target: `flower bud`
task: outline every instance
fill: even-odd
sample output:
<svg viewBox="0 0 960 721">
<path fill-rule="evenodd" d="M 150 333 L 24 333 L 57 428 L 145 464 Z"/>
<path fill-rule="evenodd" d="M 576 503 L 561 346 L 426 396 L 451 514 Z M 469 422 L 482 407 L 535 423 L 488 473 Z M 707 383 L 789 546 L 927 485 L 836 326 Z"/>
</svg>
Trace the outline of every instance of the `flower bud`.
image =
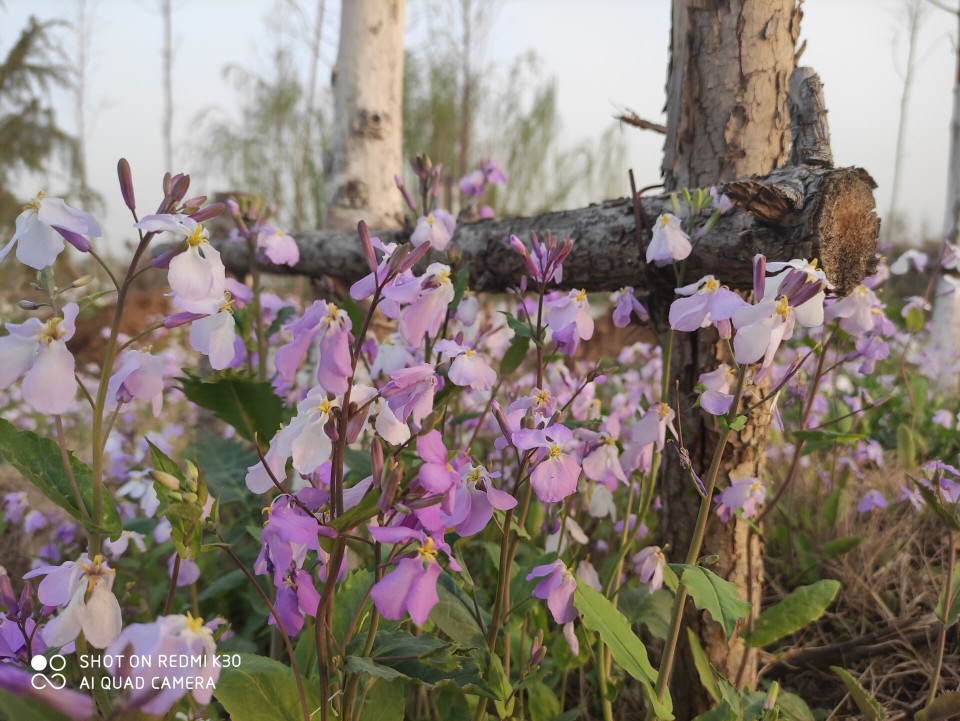
<svg viewBox="0 0 960 721">
<path fill-rule="evenodd" d="M 150 471 L 151 476 L 153 480 L 171 491 L 177 491 L 180 487 L 179 479 L 168 473 L 154 469 Z"/>
<path fill-rule="evenodd" d="M 174 203 L 179 203 L 185 196 L 190 184 L 190 176 L 187 174 L 179 174 L 171 181 L 170 198 Z"/>
<path fill-rule="evenodd" d="M 190 215 L 192 219 L 199 223 L 209 220 L 219 215 L 224 211 L 225 205 L 221 202 L 217 202 L 199 210 Z"/>
<path fill-rule="evenodd" d="M 364 220 L 360 220 L 358 224 L 358 232 L 363 252 L 371 272 L 376 272 L 377 268 L 377 263 L 376 258 L 372 244 L 371 238 L 367 224 Z"/>
<path fill-rule="evenodd" d="M 134 211 L 136 207 L 131 169 L 129 163 L 125 158 L 121 158 L 118 162 L 117 171 L 122 196 L 125 204 L 129 210 Z"/>
<path fill-rule="evenodd" d="M 198 502 L 199 498 L 197 494 L 193 492 L 188 492 L 183 494 L 183 499 L 185 503 L 194 504 Z"/>
<path fill-rule="evenodd" d="M 371 459 L 372 473 L 375 485 L 379 486 L 382 480 L 384 465 L 384 454 L 382 445 L 379 439 L 375 437 L 371 446 Z"/>
<path fill-rule="evenodd" d="M 89 274 L 79 277 L 71 283 L 70 288 L 81 288 L 89 284 L 93 280 L 93 276 Z"/>
<path fill-rule="evenodd" d="M 91 241 L 79 233 L 63 228 L 54 226 L 54 229 L 68 242 L 81 252 L 89 252 L 92 247 Z"/>
<path fill-rule="evenodd" d="M 33 301 L 27 300 L 20 300 L 17 304 L 19 308 L 24 310 L 31 311 L 39 309 L 41 305 Z"/>
<path fill-rule="evenodd" d="M 187 460 L 186 462 L 187 474 L 187 478 L 195 482 L 199 479 L 199 471 L 197 467 L 191 461 Z"/>
</svg>

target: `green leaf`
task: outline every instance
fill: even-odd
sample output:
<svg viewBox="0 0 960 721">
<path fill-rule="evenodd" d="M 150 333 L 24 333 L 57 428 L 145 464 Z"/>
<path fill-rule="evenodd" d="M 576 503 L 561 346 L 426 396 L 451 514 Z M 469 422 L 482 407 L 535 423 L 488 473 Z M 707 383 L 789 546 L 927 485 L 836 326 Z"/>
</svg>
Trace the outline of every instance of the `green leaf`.
<svg viewBox="0 0 960 721">
<path fill-rule="evenodd" d="M 341 515 L 331 520 L 329 526 L 339 531 L 345 531 L 357 526 L 376 515 L 378 509 L 379 491 L 374 489 L 367 492 L 360 502 Z"/>
<path fill-rule="evenodd" d="M 528 324 L 518 319 L 510 313 L 504 313 L 508 327 L 514 332 L 515 336 L 521 337 L 532 338 L 533 332 Z"/>
<path fill-rule="evenodd" d="M 38 699 L 17 695 L 0 688 L 0 716 L 10 721 L 17 721 L 29 719 L 31 721 L 70 721 L 69 717 L 58 712 Z"/>
<path fill-rule="evenodd" d="M 296 307 L 287 305 L 280 308 L 276 316 L 267 330 L 265 336 L 270 338 L 282 329 L 286 322 L 296 314 Z"/>
<path fill-rule="evenodd" d="M 522 363 L 527 355 L 530 343 L 529 337 L 521 336 L 514 336 L 514 338 L 501 360 L 499 372 L 501 377 L 507 376 L 517 369 Z"/>
<path fill-rule="evenodd" d="M 714 621 L 721 624 L 727 637 L 731 636 L 735 629 L 737 620 L 748 615 L 752 607 L 750 603 L 740 599 L 735 584 L 720 578 L 712 572 L 701 567 L 684 564 L 669 564 L 680 576 L 681 583 L 686 587 L 698 610 L 709 612 Z"/>
<path fill-rule="evenodd" d="M 960 562 L 953 569 L 951 581 L 950 596 L 952 601 L 950 605 L 949 613 L 945 612 L 947 597 L 947 589 L 945 580 L 940 592 L 934 612 L 936 616 L 945 626 L 949 627 L 956 623 L 960 614 Z"/>
<path fill-rule="evenodd" d="M 817 429 L 815 430 L 797 430 L 792 433 L 793 437 L 798 440 L 802 440 L 813 443 L 826 444 L 845 444 L 849 445 L 865 439 L 866 435 L 858 433 L 853 433 L 824 429 Z"/>
<path fill-rule="evenodd" d="M 932 509 L 951 530 L 960 531 L 960 520 L 957 515 L 957 505 L 951 505 L 949 509 L 943 505 L 939 496 L 934 490 L 915 479 L 911 479 L 924 500 L 927 507 Z"/>
<path fill-rule="evenodd" d="M 687 628 L 688 643 L 691 653 L 701 684 L 715 702 L 720 702 L 722 697 L 716 670 L 712 666 L 702 646 L 698 637 L 691 629 Z"/>
<path fill-rule="evenodd" d="M 282 400 L 276 395 L 270 383 L 246 379 L 234 372 L 217 375 L 210 379 L 202 381 L 194 376 L 178 378 L 181 390 L 195 404 L 212 412 L 218 418 L 232 427 L 244 438 L 252 442 L 255 438 L 264 449 L 286 418 Z"/>
<path fill-rule="evenodd" d="M 651 594 L 645 586 L 635 586 L 621 590 L 619 598 L 619 605 L 625 615 L 632 623 L 641 624 L 656 638 L 664 641 L 668 635 L 673 595 L 665 589 L 659 589 Z"/>
<path fill-rule="evenodd" d="M 806 702 L 800 697 L 794 694 L 781 690 L 777 700 L 777 707 L 781 713 L 781 717 L 786 721 L 815 721 L 815 717 Z"/>
<path fill-rule="evenodd" d="M 740 721 L 740 715 L 737 710 L 728 701 L 724 700 L 706 712 L 695 717 L 694 721 Z"/>
<path fill-rule="evenodd" d="M 839 592 L 841 585 L 837 580 L 822 580 L 813 584 L 796 588 L 785 598 L 760 614 L 755 623 L 753 632 L 745 637 L 746 645 L 753 647 L 760 647 L 768 645 L 784 637 L 794 633 L 808 624 L 820 618 Z"/>
<path fill-rule="evenodd" d="M 488 684 L 494 693 L 494 703 L 500 719 L 509 718 L 513 712 L 514 700 L 511 696 L 513 690 L 500 659 L 496 654 L 490 654 L 490 658 L 487 677 Z"/>
<path fill-rule="evenodd" d="M 824 557 L 830 558 L 842 555 L 850 551 L 859 545 L 864 539 L 860 536 L 851 536 L 831 540 L 824 544 L 822 548 Z"/>
<path fill-rule="evenodd" d="M 223 668 L 214 695 L 228 713 L 232 721 L 303 721 L 295 677 L 291 668 L 275 660 L 252 654 L 240 654 L 240 666 L 233 668 Z M 320 702 L 316 684 L 304 683 L 308 709 L 312 712 L 319 708 Z"/>
<path fill-rule="evenodd" d="M 742 415 L 738 415 L 733 421 L 729 423 L 729 428 L 734 431 L 742 431 L 745 427 L 747 420 L 746 416 Z"/>
<path fill-rule="evenodd" d="M 220 499 L 221 503 L 230 503 L 241 502 L 259 508 L 259 498 L 250 493 L 245 484 L 247 468 L 259 462 L 257 454 L 248 446 L 235 438 L 225 438 L 213 436 L 204 438 L 201 442 L 191 447 L 184 453 L 185 457 L 192 458 L 203 473 L 212 494 Z"/>
<path fill-rule="evenodd" d="M 858 708 L 866 721 L 882 721 L 887 718 L 886 712 L 877 700 L 863 688 L 859 681 L 843 668 L 831 665 L 830 669 L 841 678 L 855 704 Z"/>
<path fill-rule="evenodd" d="M 365 626 L 366 617 L 371 606 L 367 593 L 374 581 L 373 573 L 368 569 L 362 568 L 352 572 L 336 590 L 336 602 L 334 606 L 332 625 L 332 631 L 338 645 L 342 646 L 345 642 L 349 627 L 355 617 L 359 619 L 353 633 L 359 633 Z"/>
<path fill-rule="evenodd" d="M 951 691 L 943 694 L 937 697 L 929 704 L 915 714 L 915 721 L 947 721 L 960 717 L 960 692 L 956 691 Z"/>
<path fill-rule="evenodd" d="M 466 648 L 485 648 L 486 644 L 485 634 L 476 618 L 473 603 L 452 577 L 447 573 L 442 573 L 439 578 L 437 588 L 439 600 L 430 613 L 430 619 L 438 629 L 457 643 Z"/>
<path fill-rule="evenodd" d="M 458 269 L 453 281 L 454 289 L 454 295 L 448 307 L 453 310 L 457 309 L 468 287 L 470 272 L 469 267 L 471 263 L 468 262 Z"/>
<path fill-rule="evenodd" d="M 113 288 L 98 291 L 86 296 L 80 300 L 79 307 L 79 313 L 82 313 L 89 308 L 95 305 L 97 301 L 106 296 L 118 292 Z"/>
<path fill-rule="evenodd" d="M 340 307 L 347 312 L 351 322 L 351 331 L 354 337 L 358 337 L 362 329 L 366 315 L 366 311 L 349 295 L 345 295 L 340 302 Z"/>
<path fill-rule="evenodd" d="M 583 615 L 583 623 L 589 629 L 598 633 L 602 641 L 610 650 L 613 657 L 624 670 L 641 683 L 646 696 L 658 718 L 667 721 L 673 720 L 672 703 L 668 694 L 661 703 L 654 689 L 657 673 L 650 663 L 644 645 L 633 631 L 628 620 L 611 602 L 598 592 L 583 584 L 577 584 L 574 603 L 577 608 Z"/>
<path fill-rule="evenodd" d="M 383 681 L 375 681 L 366 693 L 365 700 L 359 716 L 359 721 L 402 721 L 405 713 L 406 690 L 402 683 L 390 683 Z M 315 717 L 319 719 L 319 714 Z"/>
<path fill-rule="evenodd" d="M 101 534 L 107 535 L 113 540 L 119 539 L 122 529 L 121 519 L 108 492 L 102 494 L 102 520 L 99 524 L 92 521 L 85 521 L 62 460 L 59 446 L 53 441 L 27 430 L 19 429 L 5 419 L 0 419 L 0 455 L 25 478 L 31 482 L 50 500 L 87 528 Z M 93 495 L 94 483 L 92 471 L 89 467 L 69 453 L 70 466 L 82 501 L 89 517 L 93 517 Z"/>
</svg>

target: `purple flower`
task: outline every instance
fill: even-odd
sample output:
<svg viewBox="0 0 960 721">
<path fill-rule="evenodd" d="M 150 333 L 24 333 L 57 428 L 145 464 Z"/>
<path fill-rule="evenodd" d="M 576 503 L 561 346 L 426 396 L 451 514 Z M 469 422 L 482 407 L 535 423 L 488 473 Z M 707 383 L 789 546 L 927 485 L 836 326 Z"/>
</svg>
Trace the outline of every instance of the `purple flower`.
<svg viewBox="0 0 960 721">
<path fill-rule="evenodd" d="M 508 182 L 508 176 L 502 169 L 498 167 L 494 161 L 490 160 L 486 160 L 481 163 L 481 169 L 485 177 L 487 183 L 494 185 L 506 185 Z"/>
<path fill-rule="evenodd" d="M 74 721 L 87 721 L 94 718 L 96 712 L 93 700 L 88 696 L 68 688 L 59 688 L 44 684 L 33 685 L 34 674 L 7 663 L 0 663 L 0 688 L 15 695 L 33 699 Z"/>
<path fill-rule="evenodd" d="M 162 408 L 164 384 L 163 376 L 164 360 L 145 350 L 126 350 L 119 358 L 120 366 L 110 379 L 107 390 L 107 398 L 119 405 L 128 403 L 135 398 L 151 402 L 154 417 L 158 417 Z"/>
<path fill-rule="evenodd" d="M 660 546 L 650 546 L 643 549 L 633 556 L 633 563 L 641 583 L 647 585 L 651 593 L 660 589 L 663 583 L 666 560 Z"/>
<path fill-rule="evenodd" d="M 451 558 L 449 546 L 443 541 L 406 527 L 370 527 L 370 532 L 374 539 L 382 543 L 397 543 L 418 540 L 419 546 L 412 556 L 401 558 L 396 564 L 395 568 L 374 585 L 370 595 L 379 613 L 389 620 L 401 620 L 407 613 L 417 626 L 422 626 L 426 621 L 430 612 L 439 600 L 436 587 L 441 571 L 437 556 L 441 549 L 448 557 L 448 564 L 455 570 L 460 570 L 459 565 Z"/>
<path fill-rule="evenodd" d="M 116 572 L 109 567 L 103 557 L 97 554 L 92 561 L 84 554 L 77 562 L 68 561 L 59 566 L 48 566 L 39 568 L 24 575 L 25 580 L 40 576 L 45 576 L 38 586 L 38 597 L 45 606 L 62 607 L 60 614 L 48 623 L 43 632 L 44 639 L 51 647 L 62 647 L 73 641 L 82 630 L 89 645 L 103 650 L 119 636 L 122 625 L 121 609 L 112 589 Z"/>
<path fill-rule="evenodd" d="M 448 452 L 443 443 L 440 432 L 434 429 L 416 439 L 417 453 L 424 462 L 420 467 L 418 475 L 420 485 L 426 490 L 444 496 L 440 506 L 447 515 L 453 513 L 456 494 L 461 485 L 459 468 L 455 468 L 448 459 Z"/>
<path fill-rule="evenodd" d="M 41 191 L 23 210 L 16 220 L 15 236 L 0 250 L 0 262 L 16 247 L 16 256 L 21 263 L 37 270 L 52 266 L 65 247 L 64 238 L 84 253 L 92 246 L 85 236 L 100 237 L 102 230 L 90 214 L 68 206 L 62 199 L 45 197 Z"/>
<path fill-rule="evenodd" d="M 675 261 L 683 260 L 689 256 L 692 251 L 692 247 L 689 236 L 684 232 L 680 219 L 670 213 L 660 214 L 654 225 L 652 238 L 646 252 L 646 262 L 661 266 L 667 265 Z"/>
<path fill-rule="evenodd" d="M 4 508 L 4 516 L 5 520 L 11 523 L 18 523 L 23 516 L 25 511 L 29 506 L 26 492 L 14 492 L 5 494 L 3 498 Z"/>
<path fill-rule="evenodd" d="M 470 346 L 446 339 L 437 342 L 434 348 L 437 352 L 445 355 L 452 360 L 448 371 L 447 376 L 453 383 L 459 386 L 468 386 L 478 391 L 487 391 L 496 383 L 497 374 L 482 357 Z"/>
<path fill-rule="evenodd" d="M 869 490 L 862 498 L 858 504 L 857 509 L 859 513 L 865 513 L 877 509 L 882 510 L 887 508 L 888 503 L 883 494 L 876 490 Z"/>
<path fill-rule="evenodd" d="M 267 521 L 261 533 L 261 551 L 253 567 L 257 575 L 270 575 L 278 588 L 282 585 L 288 571 L 292 568 L 302 568 L 309 550 L 317 550 L 319 546 L 319 538 L 321 534 L 327 536 L 335 535 L 333 531 L 321 526 L 315 517 L 306 513 L 298 506 L 293 504 L 288 497 L 279 497 L 269 509 Z"/>
<path fill-rule="evenodd" d="M 839 327 L 851 335 L 857 336 L 874 330 L 875 324 L 874 313 L 882 313 L 883 307 L 875 293 L 864 285 L 860 283 L 850 294 L 831 303 L 826 309 L 825 315 L 828 320 L 839 318 Z"/>
<path fill-rule="evenodd" d="M 541 430 L 531 429 L 522 429 L 513 434 L 513 442 L 519 450 L 537 449 L 536 457 L 538 461 L 531 474 L 530 482 L 539 500 L 546 503 L 558 502 L 575 493 L 581 469 L 576 459 L 563 451 L 564 444 L 572 441 L 572 432 L 563 425 L 557 424 Z"/>
<path fill-rule="evenodd" d="M 741 511 L 744 518 L 753 518 L 765 501 L 766 493 L 762 483 L 756 478 L 746 477 L 731 481 L 731 485 L 718 494 L 716 498 L 717 507 L 715 512 L 722 522 L 726 523 L 736 515 L 737 511 Z"/>
<path fill-rule="evenodd" d="M 437 335 L 450 303 L 454 299 L 455 291 L 450 276 L 450 267 L 440 263 L 432 263 L 427 269 L 419 284 L 419 294 L 413 302 L 403 310 L 400 316 L 399 331 L 405 342 L 412 346 L 418 346 L 426 334 L 432 337 Z"/>
<path fill-rule="evenodd" d="M 460 518 L 453 524 L 458 535 L 464 537 L 473 535 L 483 530 L 493 517 L 494 509 L 504 511 L 514 508 L 517 504 L 517 499 L 505 491 L 495 488 L 492 478 L 499 477 L 499 473 L 490 473 L 483 465 L 475 466 L 467 464 L 461 468 L 462 489 L 458 493 L 454 515 Z"/>
<path fill-rule="evenodd" d="M 546 600 L 548 608 L 556 623 L 563 625 L 572 622 L 580 616 L 573 602 L 577 582 L 573 572 L 568 569 L 562 561 L 558 559 L 554 563 L 534 567 L 527 576 L 525 580 L 541 579 L 532 591 L 532 597 Z"/>
<path fill-rule="evenodd" d="M 80 309 L 76 303 L 68 303 L 63 308 L 62 315 L 54 316 L 42 323 L 38 318 L 31 318 L 20 324 L 6 323 L 8 334 L 0 339 L 0 390 L 7 388 L 20 376 L 24 376 L 22 383 L 23 398 L 36 412 L 53 415 L 59 415 L 65 412 L 73 401 L 77 387 L 75 376 L 75 361 L 66 344 L 75 334 L 75 321 Z"/>
<path fill-rule="evenodd" d="M 700 397 L 700 406 L 705 412 L 715 416 L 725 415 L 729 410 L 733 401 L 733 396 L 730 391 L 736 379 L 736 369 L 724 363 L 713 371 L 701 374 L 698 385 L 703 386 L 703 391 Z"/>
<path fill-rule="evenodd" d="M 481 196 L 485 190 L 486 182 L 485 173 L 481 170 L 475 170 L 461 178 L 459 182 L 460 192 L 467 196 L 475 198 Z"/>
<path fill-rule="evenodd" d="M 554 336 L 567 334 L 576 336 L 577 340 L 589 340 L 594 332 L 594 322 L 591 315 L 586 290 L 572 290 L 567 294 L 546 301 L 546 316 L 548 324 L 554 332 Z"/>
<path fill-rule="evenodd" d="M 562 264 L 573 248 L 573 241 L 570 237 L 558 242 L 556 238 L 548 233 L 545 242 L 541 242 L 536 234 L 532 232 L 531 237 L 532 256 L 527 250 L 523 243 L 515 235 L 511 235 L 509 241 L 511 246 L 521 257 L 528 273 L 537 283 L 562 282 Z"/>
<path fill-rule="evenodd" d="M 347 390 L 352 372 L 350 345 L 352 341 L 351 324 L 348 313 L 336 305 L 319 299 L 307 309 L 302 317 L 286 326 L 293 334 L 293 340 L 277 350 L 275 358 L 276 367 L 282 378 L 290 383 L 294 380 L 298 369 L 315 339 L 319 339 L 319 362 L 317 372 L 317 380 L 321 387 L 332 393 L 341 394 Z"/>
<path fill-rule="evenodd" d="M 923 273 L 928 262 L 928 257 L 926 253 L 915 249 L 909 249 L 897 258 L 897 260 L 890 264 L 889 269 L 890 273 L 894 275 L 902 275 L 907 273 L 911 268 L 918 273 Z"/>
<path fill-rule="evenodd" d="M 649 314 L 647 310 L 636 298 L 634 288 L 627 286 L 619 289 L 610 295 L 610 302 L 614 304 L 613 317 L 614 326 L 618 328 L 623 328 L 629 325 L 631 316 L 634 312 L 641 322 L 649 320 Z"/>
<path fill-rule="evenodd" d="M 405 423 L 409 418 L 418 431 L 422 422 L 433 410 L 434 395 L 437 389 L 439 379 L 432 364 L 422 363 L 411 367 L 400 369 L 390 374 L 391 380 L 381 391 L 382 396 L 386 399 L 389 407 L 400 421 Z"/>
<path fill-rule="evenodd" d="M 282 584 L 277 587 L 275 608 L 287 633 L 291 636 L 297 635 L 303 628 L 305 616 L 315 617 L 319 606 L 320 596 L 315 587 L 311 575 L 302 569 L 296 568 L 286 571 Z M 268 624 L 276 626 L 276 621 L 271 613 Z"/>
<path fill-rule="evenodd" d="M 712 275 L 706 275 L 697 282 L 676 289 L 677 294 L 683 296 L 672 303 L 669 312 L 669 321 L 672 328 L 682 332 L 689 332 L 714 324 L 721 330 L 721 337 L 730 338 L 729 322 L 737 309 L 748 305 L 739 295 L 720 285 L 719 281 Z"/>
<path fill-rule="evenodd" d="M 119 679 L 131 679 L 123 688 L 131 688 L 129 704 L 149 714 L 164 715 L 188 692 L 199 705 L 208 705 L 220 673 L 220 664 L 215 661 L 216 647 L 210 623 L 205 626 L 203 620 L 187 614 L 160 617 L 151 623 L 140 623 L 128 625 L 105 653 L 110 657 L 122 659 L 118 664 L 107 665 L 108 672 Z M 197 664 L 179 668 L 167 666 L 162 660 L 184 656 L 199 660 Z M 131 664 L 130 658 L 144 658 L 145 663 Z M 192 683 L 183 683 L 189 678 Z"/>
</svg>

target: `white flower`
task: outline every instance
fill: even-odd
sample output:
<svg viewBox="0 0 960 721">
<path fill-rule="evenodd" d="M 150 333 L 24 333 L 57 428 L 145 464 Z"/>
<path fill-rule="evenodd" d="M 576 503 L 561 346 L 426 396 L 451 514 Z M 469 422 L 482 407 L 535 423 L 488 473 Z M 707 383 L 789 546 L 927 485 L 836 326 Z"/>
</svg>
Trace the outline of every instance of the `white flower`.
<svg viewBox="0 0 960 721">
<path fill-rule="evenodd" d="M 64 248 L 64 237 L 81 250 L 89 249 L 89 242 L 81 236 L 101 237 L 101 229 L 90 214 L 67 205 L 62 199 L 45 197 L 41 191 L 23 210 L 16 220 L 16 228 L 14 236 L 0 252 L 0 262 L 4 259 L 16 244 L 18 260 L 25 265 L 40 270 L 53 264 Z"/>
<path fill-rule="evenodd" d="M 133 227 L 150 232 L 171 232 L 186 241 L 187 249 L 173 258 L 169 265 L 168 282 L 179 300 L 189 302 L 203 302 L 211 298 L 219 298 L 224 294 L 226 284 L 225 269 L 219 253 L 208 241 L 208 234 L 204 227 L 186 215 L 178 214 L 158 214 L 145 217 Z"/>
<path fill-rule="evenodd" d="M 692 247 L 689 236 L 683 231 L 680 219 L 669 213 L 660 215 L 654 226 L 652 238 L 647 248 L 646 259 L 648 263 L 653 263 L 658 266 L 663 266 L 675 261 L 683 260 L 689 256 L 692 251 Z"/>
</svg>

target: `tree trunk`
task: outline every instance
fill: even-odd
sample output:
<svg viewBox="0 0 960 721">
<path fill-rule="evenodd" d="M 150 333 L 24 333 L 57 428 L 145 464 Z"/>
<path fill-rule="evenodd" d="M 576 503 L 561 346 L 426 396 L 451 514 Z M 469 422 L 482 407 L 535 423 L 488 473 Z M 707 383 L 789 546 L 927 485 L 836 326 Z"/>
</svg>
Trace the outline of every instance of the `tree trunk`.
<svg viewBox="0 0 960 721">
<path fill-rule="evenodd" d="M 795 48 L 801 14 L 793 0 L 673 0 L 671 57 L 667 85 L 668 128 L 663 166 L 666 189 L 713 186 L 736 177 L 767 174 L 788 162 L 791 138 L 788 105 L 789 78 L 795 67 Z M 699 374 L 715 369 L 723 353 L 713 328 L 691 334 L 677 334 L 671 373 L 678 380 L 684 440 L 695 468 L 701 472 L 708 466 L 718 435 L 692 403 Z M 739 520 L 722 525 L 714 519 L 708 527 L 702 555 L 718 554 L 719 560 L 712 570 L 736 584 L 742 597 L 759 608 L 763 573 L 761 541 Z M 659 527 L 675 558 L 685 553 L 694 528 L 699 499 L 675 458 L 667 458 L 659 487 L 663 504 Z M 756 662 L 737 635 L 726 640 L 720 626 L 688 606 L 686 620 L 704 648 L 711 663 L 724 677 L 750 687 L 756 680 Z M 723 489 L 732 477 L 761 476 L 770 415 L 766 405 L 751 413 L 747 427 L 729 444 L 717 486 Z M 707 709 L 711 702 L 701 684 L 683 635 L 672 680 L 676 718 L 692 718 Z M 671 295 L 663 292 L 651 308 L 655 322 L 665 328 Z M 713 268 L 720 279 L 735 270 L 730 259 Z M 694 271 L 683 280 L 690 283 L 701 276 Z"/>
<path fill-rule="evenodd" d="M 958 388 L 958 374 L 952 370 L 960 355 L 960 293 L 955 292 L 955 284 L 960 278 L 957 269 L 943 271 L 944 276 L 937 282 L 937 293 L 934 303 L 931 332 L 934 345 L 941 360 L 941 372 L 932 374 L 941 389 L 946 392 L 956 392 Z M 947 188 L 943 232 L 943 243 L 957 243 L 960 232 L 960 45 L 958 45 L 949 143 Z M 956 15 L 960 25 L 960 10 Z"/>
<path fill-rule="evenodd" d="M 363 218 L 373 227 L 393 227 L 399 225 L 402 215 L 402 199 L 392 180 L 394 174 L 402 171 L 402 105 L 404 0 L 345 0 L 341 7 L 340 43 L 333 83 L 335 107 L 331 161 L 327 180 L 328 186 L 327 227 L 334 229 L 355 229 L 358 221 Z"/>
<path fill-rule="evenodd" d="M 173 118 L 174 112 L 172 87 L 173 44 L 172 37 L 172 0 L 161 0 L 160 6 L 163 25 L 162 68 L 162 81 L 164 102 L 163 106 L 162 123 L 163 149 L 165 170 L 172 173 L 176 172 L 173 166 Z"/>
</svg>

